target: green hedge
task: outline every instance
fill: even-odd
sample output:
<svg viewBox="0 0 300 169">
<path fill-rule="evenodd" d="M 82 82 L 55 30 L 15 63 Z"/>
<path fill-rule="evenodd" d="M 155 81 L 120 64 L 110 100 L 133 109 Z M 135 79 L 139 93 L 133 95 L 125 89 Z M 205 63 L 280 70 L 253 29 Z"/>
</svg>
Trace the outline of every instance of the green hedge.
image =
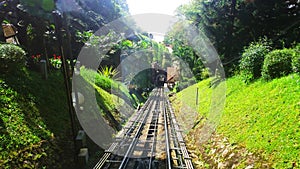
<svg viewBox="0 0 300 169">
<path fill-rule="evenodd" d="M 240 71 L 242 75 L 244 81 L 247 82 L 251 81 L 260 77 L 261 77 L 261 71 L 263 64 L 264 59 L 267 54 L 269 53 L 270 49 L 271 48 L 266 40 L 261 40 L 258 42 L 254 42 L 250 43 L 250 45 L 244 48 L 244 49 L 241 60 L 239 65 Z"/>
<path fill-rule="evenodd" d="M 295 50 L 295 54 L 292 58 L 292 68 L 295 73 L 300 73 L 300 43 L 293 49 Z"/>
<path fill-rule="evenodd" d="M 262 72 L 262 75 L 264 79 L 268 80 L 280 77 L 287 75 L 292 72 L 292 58 L 295 57 L 296 53 L 295 50 L 291 49 L 284 49 L 280 50 L 274 50 L 267 55 L 264 61 Z"/>
<path fill-rule="evenodd" d="M 11 44 L 0 44 L 0 71 L 2 72 L 6 72 L 14 69 L 18 66 L 20 65 L 24 65 L 25 61 L 25 51 L 21 48 L 15 45 Z"/>
</svg>

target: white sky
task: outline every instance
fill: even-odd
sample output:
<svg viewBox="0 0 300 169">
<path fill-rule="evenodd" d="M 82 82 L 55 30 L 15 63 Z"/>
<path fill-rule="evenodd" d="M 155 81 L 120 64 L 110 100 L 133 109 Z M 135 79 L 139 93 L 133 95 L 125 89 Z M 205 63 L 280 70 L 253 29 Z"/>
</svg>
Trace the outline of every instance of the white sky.
<svg viewBox="0 0 300 169">
<path fill-rule="evenodd" d="M 129 10 L 132 15 L 138 14 L 149 13 L 157 13 L 170 15 L 174 15 L 174 12 L 177 7 L 181 5 L 189 2 L 191 0 L 127 0 L 128 6 L 129 6 Z"/>
<path fill-rule="evenodd" d="M 129 8 L 130 14 L 133 15 L 149 13 L 162 14 L 170 16 L 170 17 L 175 15 L 175 12 L 176 8 L 183 4 L 187 4 L 190 0 L 127 0 L 127 1 Z M 153 23 L 149 23 L 149 19 L 141 19 L 140 17 L 145 18 L 148 16 L 137 16 L 137 18 L 134 17 L 134 19 L 138 25 L 139 25 L 147 30 L 144 25 L 146 24 L 150 24 L 151 28 L 155 27 L 155 26 L 169 25 L 170 23 L 169 22 L 171 21 L 166 21 L 166 19 L 163 19 L 167 16 L 162 16 L 161 20 L 160 18 L 159 25 L 158 24 L 156 19 L 155 19 L 156 21 L 153 25 Z M 163 40 L 163 36 L 156 35 L 155 32 L 150 32 L 154 34 L 154 40 L 158 41 L 162 41 Z M 164 33 L 164 31 L 159 31 L 159 33 Z M 153 17 L 154 18 L 157 18 L 155 17 L 157 16 Z M 163 21 L 164 23 L 161 22 Z"/>
</svg>

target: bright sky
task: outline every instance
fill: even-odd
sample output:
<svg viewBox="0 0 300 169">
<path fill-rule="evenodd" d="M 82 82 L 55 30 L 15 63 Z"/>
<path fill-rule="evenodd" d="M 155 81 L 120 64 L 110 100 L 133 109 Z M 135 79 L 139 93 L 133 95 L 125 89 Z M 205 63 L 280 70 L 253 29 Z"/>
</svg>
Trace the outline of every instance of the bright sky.
<svg viewBox="0 0 300 169">
<path fill-rule="evenodd" d="M 170 23 L 169 24 L 168 18 L 167 16 L 171 17 L 175 15 L 175 12 L 176 8 L 183 4 L 187 4 L 190 0 L 127 0 L 127 1 L 131 15 L 133 15 L 135 20 L 137 24 L 141 26 L 143 29 L 147 30 L 147 26 L 149 29 L 149 24 L 152 30 L 155 26 L 166 27 L 161 29 L 166 29 Z M 146 14 L 144 13 L 151 13 L 168 15 L 166 16 L 161 16 L 162 18 L 155 16 L 147 16 L 139 15 L 136 19 L 134 15 L 142 14 Z M 158 41 L 162 41 L 163 39 L 163 35 L 158 35 L 154 32 L 150 32 L 154 34 L 154 40 Z M 156 32 L 161 33 L 165 33 L 165 31 L 156 31 Z M 153 19 L 145 19 L 149 17 Z M 157 19 L 158 17 L 159 21 Z"/>
<path fill-rule="evenodd" d="M 157 13 L 170 15 L 174 15 L 174 12 L 177 7 L 181 5 L 189 2 L 191 0 L 127 0 L 127 2 L 129 6 L 129 10 L 132 15 L 138 14 L 149 13 Z"/>
</svg>

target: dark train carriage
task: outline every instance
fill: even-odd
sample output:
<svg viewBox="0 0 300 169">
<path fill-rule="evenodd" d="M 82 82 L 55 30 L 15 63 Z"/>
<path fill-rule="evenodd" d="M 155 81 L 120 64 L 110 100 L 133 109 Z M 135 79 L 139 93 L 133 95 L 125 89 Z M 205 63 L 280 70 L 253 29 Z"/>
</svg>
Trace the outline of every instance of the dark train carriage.
<svg viewBox="0 0 300 169">
<path fill-rule="evenodd" d="M 155 69 L 155 73 L 154 80 L 155 84 L 157 87 L 161 87 L 165 85 L 163 84 L 166 83 L 167 77 L 167 72 L 161 69 L 157 69 L 156 71 Z"/>
</svg>

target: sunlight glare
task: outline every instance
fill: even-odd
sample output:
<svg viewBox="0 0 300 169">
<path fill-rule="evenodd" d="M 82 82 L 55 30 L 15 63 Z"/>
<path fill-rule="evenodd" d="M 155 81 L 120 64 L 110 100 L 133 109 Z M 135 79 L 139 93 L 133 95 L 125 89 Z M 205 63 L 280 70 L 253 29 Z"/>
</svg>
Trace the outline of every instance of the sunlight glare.
<svg viewBox="0 0 300 169">
<path fill-rule="evenodd" d="M 130 14 L 134 16 L 134 15 L 150 13 L 174 16 L 176 8 L 182 5 L 187 3 L 191 0 L 140 0 L 127 0 L 128 5 Z M 164 20 L 163 23 L 159 22 L 159 23 L 155 22 L 150 24 L 151 27 L 156 26 L 165 27 L 167 27 L 163 29 L 166 31 L 159 33 L 164 33 L 167 31 L 166 28 L 168 28 L 172 22 Z M 147 27 L 145 27 L 145 22 L 151 22 L 150 20 L 145 21 L 145 19 L 141 19 L 140 17 L 134 17 L 134 19 L 138 26 L 140 26 L 143 30 L 147 31 Z M 149 32 L 154 34 L 154 40 L 158 41 L 159 42 L 163 40 L 163 35 L 161 34 L 159 35 L 154 32 Z"/>
<path fill-rule="evenodd" d="M 157 13 L 170 15 L 174 15 L 174 12 L 176 9 L 178 7 L 189 2 L 189 0 L 147 0 L 127 0 L 128 6 L 129 6 L 129 10 L 132 15 L 146 13 Z"/>
</svg>

